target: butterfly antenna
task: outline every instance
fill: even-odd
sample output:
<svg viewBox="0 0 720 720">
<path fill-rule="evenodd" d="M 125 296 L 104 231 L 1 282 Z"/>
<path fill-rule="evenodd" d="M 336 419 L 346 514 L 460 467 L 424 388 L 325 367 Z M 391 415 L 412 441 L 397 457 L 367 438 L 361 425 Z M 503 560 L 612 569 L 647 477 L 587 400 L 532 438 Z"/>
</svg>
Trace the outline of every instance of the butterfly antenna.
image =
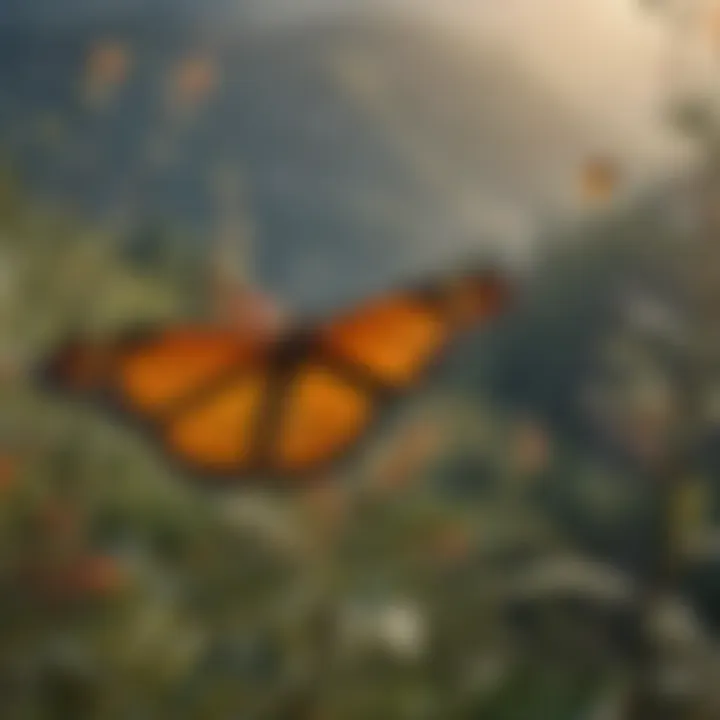
<svg viewBox="0 0 720 720">
<path fill-rule="evenodd" d="M 230 325 L 243 325 L 247 322 L 274 326 L 280 323 L 284 314 L 271 298 L 260 288 L 256 271 L 254 254 L 256 233 L 248 200 L 248 188 L 240 175 L 236 170 L 224 169 L 216 177 L 215 194 L 217 205 L 217 226 L 210 250 L 210 280 L 208 290 L 211 318 Z"/>
<path fill-rule="evenodd" d="M 220 171 L 216 184 L 217 218 L 217 227 L 211 250 L 211 282 L 215 291 L 217 285 L 233 287 L 237 289 L 246 289 L 253 281 L 253 251 L 255 230 L 252 224 L 247 199 L 247 191 L 237 171 L 226 170 Z"/>
</svg>

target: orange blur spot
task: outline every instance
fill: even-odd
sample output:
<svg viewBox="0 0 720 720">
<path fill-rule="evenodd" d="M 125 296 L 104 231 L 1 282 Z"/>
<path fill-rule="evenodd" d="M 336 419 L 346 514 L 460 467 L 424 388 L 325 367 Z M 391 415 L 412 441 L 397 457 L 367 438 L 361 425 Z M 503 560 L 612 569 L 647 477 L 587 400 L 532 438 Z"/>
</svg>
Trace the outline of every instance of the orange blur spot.
<svg viewBox="0 0 720 720">
<path fill-rule="evenodd" d="M 119 41 L 108 40 L 97 43 L 90 49 L 86 63 L 85 76 L 85 89 L 89 102 L 100 103 L 106 100 L 120 87 L 126 83 L 132 64 L 132 58 L 129 49 Z"/>
<path fill-rule="evenodd" d="M 177 105 L 193 107 L 204 101 L 209 97 L 219 84 L 219 73 L 217 65 L 212 59 L 207 57 L 198 56 L 184 59 L 176 68 L 173 79 L 173 99 Z"/>
<path fill-rule="evenodd" d="M 580 176 L 580 188 L 583 199 L 591 203 L 603 203 L 609 201 L 616 193 L 620 180 L 620 170 L 614 161 L 605 157 L 597 157 L 587 161 L 581 169 Z"/>
</svg>

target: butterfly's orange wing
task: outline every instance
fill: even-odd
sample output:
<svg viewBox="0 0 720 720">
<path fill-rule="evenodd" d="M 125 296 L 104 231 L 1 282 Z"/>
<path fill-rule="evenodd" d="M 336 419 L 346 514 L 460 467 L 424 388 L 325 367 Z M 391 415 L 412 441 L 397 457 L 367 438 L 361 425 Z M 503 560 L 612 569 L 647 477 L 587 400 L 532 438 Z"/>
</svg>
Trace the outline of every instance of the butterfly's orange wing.
<svg viewBox="0 0 720 720">
<path fill-rule="evenodd" d="M 274 471 L 284 474 L 293 474 L 316 468 L 334 459 L 355 443 L 376 417 L 387 399 L 407 391 L 418 383 L 460 329 L 479 323 L 498 312 L 507 302 L 509 290 L 504 280 L 484 274 L 440 286 L 423 287 L 389 294 L 315 328 L 308 349 L 292 373 L 285 392 L 270 456 Z"/>
<path fill-rule="evenodd" d="M 266 392 L 270 343 L 262 339 L 204 327 L 185 327 L 118 338 L 112 343 L 71 342 L 54 356 L 43 372 L 50 385 L 76 395 L 107 400 L 110 407 L 143 424 L 165 447 L 172 457 L 195 470 L 212 475 L 249 472 L 256 421 Z"/>
<path fill-rule="evenodd" d="M 253 475 L 303 476 L 328 464 L 353 445 L 371 424 L 387 400 L 415 385 L 461 326 L 496 313 L 504 301 L 505 287 L 485 277 L 455 285 L 393 293 L 325 322 L 272 339 L 202 327 L 172 329 L 94 346 L 83 342 L 71 344 L 52 359 L 48 373 L 55 385 L 77 393 L 102 394 L 133 418 L 143 420 L 173 458 L 204 475 L 234 477 Z"/>
</svg>

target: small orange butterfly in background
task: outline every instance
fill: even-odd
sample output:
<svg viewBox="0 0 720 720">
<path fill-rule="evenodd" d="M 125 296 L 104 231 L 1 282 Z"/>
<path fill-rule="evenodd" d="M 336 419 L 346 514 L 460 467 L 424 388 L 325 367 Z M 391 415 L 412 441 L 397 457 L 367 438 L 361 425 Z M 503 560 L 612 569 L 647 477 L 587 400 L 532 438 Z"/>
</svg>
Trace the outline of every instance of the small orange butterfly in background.
<svg viewBox="0 0 720 720">
<path fill-rule="evenodd" d="M 619 166 L 610 157 L 597 156 L 587 160 L 582 167 L 580 180 L 582 196 L 585 201 L 591 203 L 604 203 L 612 199 L 616 192 L 621 180 Z"/>
<path fill-rule="evenodd" d="M 305 479 L 319 475 L 357 443 L 391 401 L 418 385 L 451 342 L 463 332 L 483 324 L 506 307 L 511 295 L 509 282 L 497 273 L 485 271 L 417 285 L 373 298 L 348 311 L 320 321 L 286 324 L 274 332 L 258 332 L 251 326 L 219 326 L 207 325 L 164 327 L 123 334 L 110 342 L 74 339 L 58 350 L 42 369 L 41 378 L 49 387 L 80 397 L 101 400 L 105 406 L 141 424 L 172 460 L 191 473 L 209 479 L 241 482 L 256 478 Z"/>
</svg>

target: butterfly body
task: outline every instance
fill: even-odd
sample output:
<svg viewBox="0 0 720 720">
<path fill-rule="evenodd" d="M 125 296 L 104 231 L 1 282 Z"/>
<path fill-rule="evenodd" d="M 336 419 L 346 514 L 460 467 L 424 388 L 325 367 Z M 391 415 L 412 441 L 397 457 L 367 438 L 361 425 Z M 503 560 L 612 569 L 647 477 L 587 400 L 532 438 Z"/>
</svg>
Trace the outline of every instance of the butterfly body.
<svg viewBox="0 0 720 720">
<path fill-rule="evenodd" d="M 109 342 L 70 341 L 50 358 L 42 373 L 46 384 L 76 396 L 85 396 L 136 422 L 165 450 L 168 457 L 196 475 L 217 480 L 267 483 L 268 478 L 282 478 L 284 482 L 316 477 L 356 445 L 376 423 L 393 399 L 401 397 L 423 380 L 458 333 L 496 314 L 505 304 L 509 292 L 504 280 L 484 273 L 451 283 L 431 283 L 385 295 L 326 320 L 294 324 L 279 333 L 262 334 L 249 328 L 234 329 L 201 325 L 152 329 L 123 335 Z"/>
</svg>

